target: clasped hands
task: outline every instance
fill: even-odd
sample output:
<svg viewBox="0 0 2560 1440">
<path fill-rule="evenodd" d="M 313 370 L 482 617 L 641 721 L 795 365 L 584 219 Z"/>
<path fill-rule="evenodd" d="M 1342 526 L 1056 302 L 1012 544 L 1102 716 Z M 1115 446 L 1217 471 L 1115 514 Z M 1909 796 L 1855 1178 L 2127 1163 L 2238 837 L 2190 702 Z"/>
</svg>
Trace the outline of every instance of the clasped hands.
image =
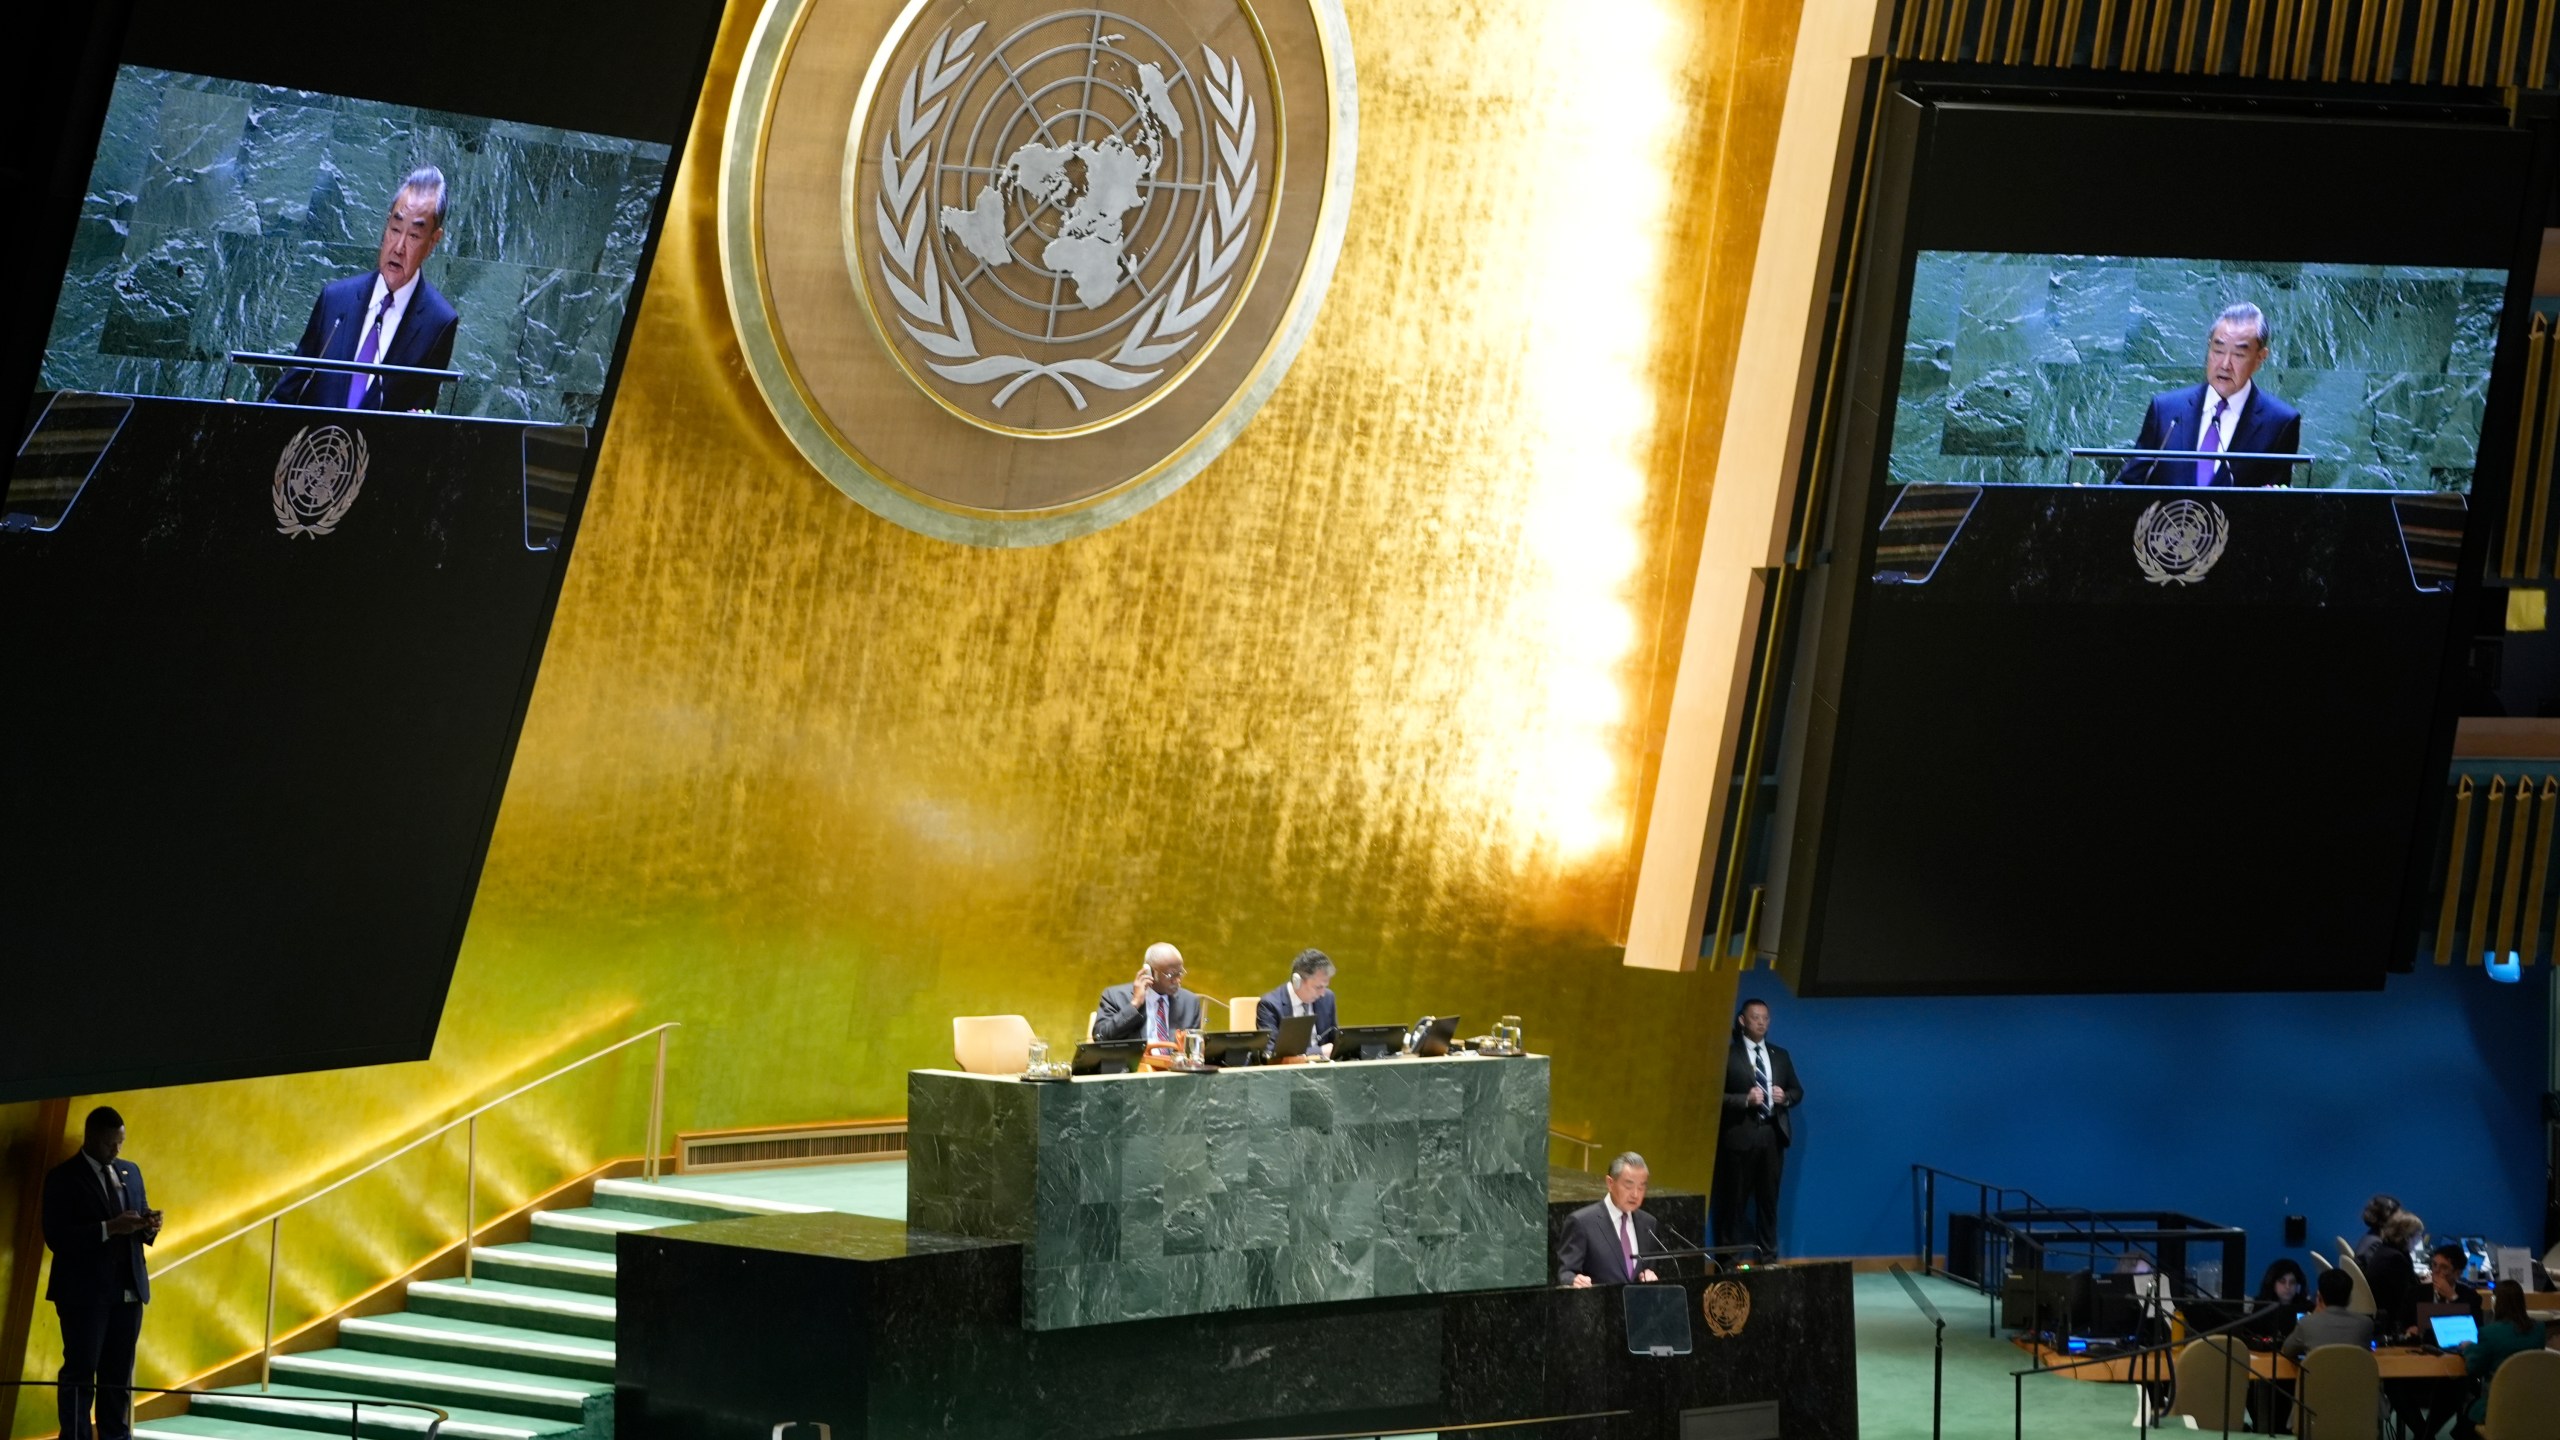
<svg viewBox="0 0 2560 1440">
<path fill-rule="evenodd" d="M 1764 1090 L 1762 1086 L 1754 1085 L 1749 1093 L 1747 1103 L 1755 1108 L 1765 1104 L 1775 1107 L 1785 1103 L 1785 1092 L 1783 1087 L 1772 1085 Z"/>
</svg>

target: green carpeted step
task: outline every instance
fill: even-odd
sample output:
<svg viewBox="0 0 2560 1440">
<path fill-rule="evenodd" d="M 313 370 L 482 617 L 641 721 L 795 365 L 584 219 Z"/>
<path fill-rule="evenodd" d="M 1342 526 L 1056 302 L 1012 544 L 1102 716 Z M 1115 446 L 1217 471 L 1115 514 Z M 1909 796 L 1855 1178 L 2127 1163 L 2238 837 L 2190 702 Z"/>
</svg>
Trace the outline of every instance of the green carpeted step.
<svg viewBox="0 0 2560 1440">
<path fill-rule="evenodd" d="M 611 1342 L 510 1325 L 411 1312 L 348 1318 L 339 1324 L 338 1343 L 351 1349 L 482 1364 L 538 1374 L 610 1383 L 614 1375 L 615 1345 Z"/>
<path fill-rule="evenodd" d="M 613 1254 L 618 1234 L 653 1229 L 686 1222 L 671 1217 L 641 1214 L 633 1211 L 596 1208 L 583 1208 L 537 1212 L 532 1218 L 533 1238 L 540 1242 Z"/>
<path fill-rule="evenodd" d="M 408 1308 L 411 1312 L 611 1340 L 617 1312 L 612 1298 L 544 1285 L 529 1285 L 482 1277 L 469 1285 L 457 1279 L 412 1282 L 407 1289 Z"/>
<path fill-rule="evenodd" d="M 473 1274 L 496 1280 L 609 1296 L 614 1293 L 616 1266 L 615 1256 L 587 1249 L 537 1242 L 473 1247 Z"/>
<path fill-rule="evenodd" d="M 298 1429 L 191 1412 L 150 1420 L 136 1419 L 131 1432 L 139 1440 L 301 1440 L 304 1433 Z"/>
<path fill-rule="evenodd" d="M 685 1188 L 681 1182 L 610 1179 L 597 1182 L 594 1192 L 595 1207 L 690 1221 L 731 1219 L 762 1215 L 827 1213 L 826 1207 Z"/>
<path fill-rule="evenodd" d="M 350 1434 L 348 1396 L 335 1390 L 279 1382 L 263 1393 L 252 1385 L 191 1398 L 189 1418 L 259 1423 L 307 1433 Z M 451 1417 L 439 1433 L 454 1440 L 609 1440 L 609 1430 L 586 1433 L 578 1422 L 504 1411 L 440 1405 Z M 421 1410 L 368 1406 L 363 1409 L 356 1435 L 359 1440 L 420 1440 L 433 1417 Z"/>
<path fill-rule="evenodd" d="M 573 1379 L 454 1361 L 337 1347 L 272 1358 L 271 1374 L 296 1384 L 384 1398 L 415 1400 L 448 1408 L 458 1405 L 579 1423 L 589 1428 L 610 1401 L 612 1382 Z"/>
</svg>

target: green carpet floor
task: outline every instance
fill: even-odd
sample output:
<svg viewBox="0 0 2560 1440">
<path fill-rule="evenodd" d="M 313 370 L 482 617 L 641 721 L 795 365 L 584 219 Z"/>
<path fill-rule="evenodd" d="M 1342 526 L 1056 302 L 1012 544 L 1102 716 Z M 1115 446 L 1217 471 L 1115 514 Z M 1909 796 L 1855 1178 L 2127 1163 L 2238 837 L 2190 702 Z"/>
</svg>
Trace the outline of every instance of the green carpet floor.
<svg viewBox="0 0 2560 1440">
<path fill-rule="evenodd" d="M 1932 1327 L 1890 1273 L 1854 1276 L 1861 1440 L 1927 1440 L 1931 1433 Z M 1947 1321 L 1941 1434 L 1953 1440 L 1988 1440 L 2012 1435 L 2017 1394 L 2010 1373 L 2028 1364 L 2027 1354 L 2004 1338 L 1985 1338 L 1986 1300 L 1979 1293 L 1944 1280 L 1923 1280 L 1923 1291 Z M 2113 1440 L 2134 1434 L 2135 1397 L 2131 1387 L 2042 1376 L 2027 1379 L 2023 1396 L 2024 1434 L 2030 1440 Z"/>
<path fill-rule="evenodd" d="M 905 1219 L 907 1165 L 902 1161 L 876 1161 L 718 1174 L 666 1175 L 661 1183 L 671 1188 L 811 1206 L 818 1208 L 894 1220 Z"/>
</svg>

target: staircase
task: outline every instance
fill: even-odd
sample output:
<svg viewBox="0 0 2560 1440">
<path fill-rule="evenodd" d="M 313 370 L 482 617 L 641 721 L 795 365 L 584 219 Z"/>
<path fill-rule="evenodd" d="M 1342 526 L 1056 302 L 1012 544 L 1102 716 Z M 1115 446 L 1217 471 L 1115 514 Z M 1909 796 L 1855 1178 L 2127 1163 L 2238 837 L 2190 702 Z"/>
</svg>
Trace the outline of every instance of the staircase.
<svg viewBox="0 0 2560 1440">
<path fill-rule="evenodd" d="M 441 1434 L 451 1440 L 613 1440 L 616 1236 L 697 1221 L 816 1211 L 819 1207 L 685 1189 L 676 1181 L 598 1180 L 591 1206 L 535 1212 L 529 1241 L 473 1248 L 473 1279 L 418 1280 L 406 1285 L 404 1312 L 342 1319 L 333 1347 L 273 1356 L 269 1388 L 248 1385 L 194 1397 L 186 1413 L 134 1424 L 136 1440 L 309 1440 L 310 1434 L 349 1435 L 349 1398 L 409 1400 L 439 1407 L 452 1415 Z M 424 1435 L 431 1416 L 413 1409 L 365 1410 L 356 1431 L 362 1440 L 413 1440 Z"/>
</svg>

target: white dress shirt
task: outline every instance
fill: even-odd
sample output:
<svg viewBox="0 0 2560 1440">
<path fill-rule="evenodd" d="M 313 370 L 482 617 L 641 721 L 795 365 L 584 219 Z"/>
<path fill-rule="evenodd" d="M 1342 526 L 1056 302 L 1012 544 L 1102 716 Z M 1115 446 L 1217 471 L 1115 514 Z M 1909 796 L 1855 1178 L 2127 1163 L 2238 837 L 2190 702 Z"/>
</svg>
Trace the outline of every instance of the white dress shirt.
<svg viewBox="0 0 2560 1440">
<path fill-rule="evenodd" d="M 1761 1083 L 1757 1077 L 1764 1076 L 1769 1077 L 1766 1083 L 1769 1091 L 1776 1090 L 1774 1070 L 1770 1062 L 1765 1041 L 1746 1040 L 1748 1058 L 1754 1067 L 1755 1083 Z M 1762 1108 L 1763 1113 L 1773 1113 L 1777 1103 L 1776 1095 L 1764 1092 Z"/>
<path fill-rule="evenodd" d="M 2222 398 L 2211 386 L 2207 385 L 2199 420 L 2200 428 L 2197 442 L 2188 449 L 2227 451 L 2239 417 L 2243 414 L 2254 389 L 2254 381 L 2249 381 L 2222 405 L 2222 412 L 2217 422 L 2215 415 L 2216 405 Z M 2210 444 L 2205 437 L 2209 431 L 2212 437 Z"/>
<path fill-rule="evenodd" d="M 1641 1259 L 1641 1234 L 1633 1219 L 1638 1210 L 1621 1208 L 1614 1195 L 1606 1197 L 1613 1231 L 1619 1238 L 1623 1258 L 1633 1262 L 1627 1266 L 1630 1279 L 1644 1268 Z"/>
</svg>

